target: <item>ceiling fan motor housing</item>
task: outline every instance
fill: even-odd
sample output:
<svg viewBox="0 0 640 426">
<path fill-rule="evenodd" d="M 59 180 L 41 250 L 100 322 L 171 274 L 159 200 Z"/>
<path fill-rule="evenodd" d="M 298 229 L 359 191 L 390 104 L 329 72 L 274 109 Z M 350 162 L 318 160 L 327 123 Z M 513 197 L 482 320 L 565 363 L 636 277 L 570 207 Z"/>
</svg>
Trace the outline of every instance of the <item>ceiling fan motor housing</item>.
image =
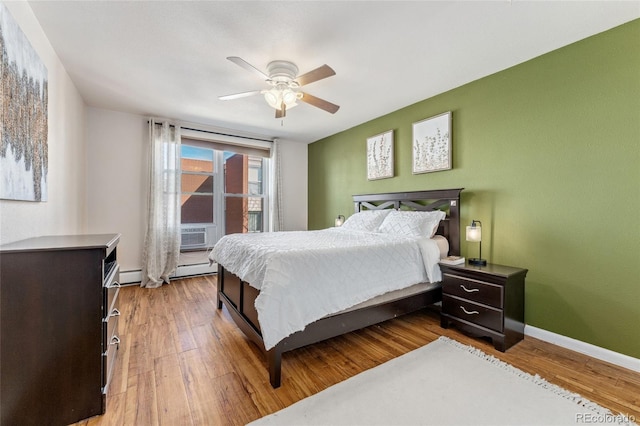
<svg viewBox="0 0 640 426">
<path fill-rule="evenodd" d="M 273 84 L 284 83 L 288 85 L 294 82 L 294 80 L 298 73 L 298 67 L 293 63 L 288 61 L 280 60 L 270 62 L 267 66 L 267 69 L 269 74 L 269 78 Z"/>
</svg>

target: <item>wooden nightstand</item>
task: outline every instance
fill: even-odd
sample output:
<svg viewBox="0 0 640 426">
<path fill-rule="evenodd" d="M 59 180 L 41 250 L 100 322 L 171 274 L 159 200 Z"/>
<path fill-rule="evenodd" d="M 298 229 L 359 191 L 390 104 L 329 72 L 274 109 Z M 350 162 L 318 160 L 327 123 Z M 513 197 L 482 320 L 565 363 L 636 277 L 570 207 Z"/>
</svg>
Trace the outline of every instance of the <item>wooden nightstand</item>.
<svg viewBox="0 0 640 426">
<path fill-rule="evenodd" d="M 491 338 L 496 349 L 503 352 L 524 338 L 524 288 L 527 269 L 491 264 L 485 266 L 459 265 L 446 265 L 440 264 L 443 276 L 443 288 L 441 319 L 441 327 L 446 328 L 452 323 L 463 330 L 477 336 L 486 336 Z"/>
</svg>

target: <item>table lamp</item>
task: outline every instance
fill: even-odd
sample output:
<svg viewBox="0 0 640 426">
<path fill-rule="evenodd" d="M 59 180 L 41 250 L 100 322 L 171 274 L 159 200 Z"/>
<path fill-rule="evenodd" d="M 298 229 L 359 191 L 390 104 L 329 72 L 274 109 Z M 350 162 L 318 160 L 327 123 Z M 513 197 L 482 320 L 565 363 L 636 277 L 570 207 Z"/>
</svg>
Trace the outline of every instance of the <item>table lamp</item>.
<svg viewBox="0 0 640 426">
<path fill-rule="evenodd" d="M 472 220 L 471 225 L 466 227 L 466 240 L 472 242 L 479 242 L 479 254 L 478 258 L 469 258 L 468 261 L 470 265 L 483 266 L 487 265 L 487 261 L 481 257 L 481 247 L 482 233 L 481 222 L 477 220 Z"/>
</svg>

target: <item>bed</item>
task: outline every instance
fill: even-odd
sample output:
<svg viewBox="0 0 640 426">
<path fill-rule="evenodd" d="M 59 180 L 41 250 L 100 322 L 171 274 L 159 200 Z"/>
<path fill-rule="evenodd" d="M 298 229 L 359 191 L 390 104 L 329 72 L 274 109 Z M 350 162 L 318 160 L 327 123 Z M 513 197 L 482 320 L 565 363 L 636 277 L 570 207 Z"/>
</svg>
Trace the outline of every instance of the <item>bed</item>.
<svg viewBox="0 0 640 426">
<path fill-rule="evenodd" d="M 446 255 L 460 255 L 460 223 L 459 210 L 461 189 L 436 190 L 359 195 L 353 195 L 355 211 L 342 227 L 316 231 L 265 233 L 270 235 L 234 234 L 223 237 L 208 256 L 218 264 L 218 282 L 217 305 L 220 310 L 224 305 L 240 330 L 266 354 L 270 383 L 275 389 L 281 385 L 281 361 L 283 353 L 427 307 L 441 300 L 440 271 L 437 263 L 446 247 Z M 421 231 L 433 234 L 422 238 L 412 238 L 394 230 L 393 225 L 403 224 L 408 216 L 413 220 L 417 215 Z M 369 232 L 374 224 L 377 231 Z"/>
</svg>

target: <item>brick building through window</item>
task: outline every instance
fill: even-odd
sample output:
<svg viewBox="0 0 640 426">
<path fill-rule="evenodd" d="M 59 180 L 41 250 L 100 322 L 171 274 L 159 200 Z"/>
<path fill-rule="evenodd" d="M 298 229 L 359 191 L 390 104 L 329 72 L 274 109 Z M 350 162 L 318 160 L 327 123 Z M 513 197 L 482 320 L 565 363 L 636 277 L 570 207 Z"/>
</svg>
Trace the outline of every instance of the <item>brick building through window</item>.
<svg viewBox="0 0 640 426">
<path fill-rule="evenodd" d="M 192 238 L 194 232 L 203 232 L 202 244 L 209 248 L 223 235 L 233 233 L 262 232 L 264 230 L 266 198 L 265 187 L 263 180 L 266 161 L 263 157 L 182 144 L 182 183 L 181 220 L 184 234 L 189 233 Z"/>
</svg>

